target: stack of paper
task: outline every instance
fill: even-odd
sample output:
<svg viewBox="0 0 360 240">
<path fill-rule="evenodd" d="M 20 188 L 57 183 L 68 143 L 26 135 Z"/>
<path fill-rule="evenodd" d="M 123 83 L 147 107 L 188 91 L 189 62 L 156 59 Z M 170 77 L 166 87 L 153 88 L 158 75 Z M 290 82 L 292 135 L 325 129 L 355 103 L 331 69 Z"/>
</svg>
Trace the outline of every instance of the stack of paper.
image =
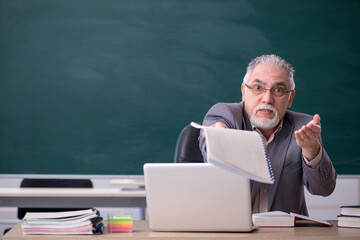
<svg viewBox="0 0 360 240">
<path fill-rule="evenodd" d="M 58 212 L 28 212 L 24 217 L 21 224 L 22 228 L 23 234 L 79 234 L 102 234 L 103 228 L 102 218 L 97 210 L 93 209 L 89 209 L 85 210 L 74 211 Z"/>
</svg>

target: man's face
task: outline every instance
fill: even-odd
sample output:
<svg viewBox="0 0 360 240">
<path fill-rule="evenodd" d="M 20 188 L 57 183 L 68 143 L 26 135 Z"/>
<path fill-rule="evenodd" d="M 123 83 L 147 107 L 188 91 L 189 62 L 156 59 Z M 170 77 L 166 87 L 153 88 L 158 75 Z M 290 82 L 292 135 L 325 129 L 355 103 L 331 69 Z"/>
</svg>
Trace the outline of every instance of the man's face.
<svg viewBox="0 0 360 240">
<path fill-rule="evenodd" d="M 276 96 L 268 90 L 261 94 L 257 94 L 256 92 L 242 84 L 241 91 L 242 89 L 242 99 L 245 104 L 245 109 L 253 124 L 260 129 L 275 129 L 278 124 L 285 114 L 287 109 L 291 107 L 292 101 L 295 95 L 295 91 L 292 91 L 281 96 Z M 284 90 L 290 90 L 290 84 L 286 70 L 270 64 L 257 64 L 248 79 L 247 85 L 254 88 L 258 88 L 261 87 L 267 89 L 272 89 L 281 88 Z"/>
</svg>

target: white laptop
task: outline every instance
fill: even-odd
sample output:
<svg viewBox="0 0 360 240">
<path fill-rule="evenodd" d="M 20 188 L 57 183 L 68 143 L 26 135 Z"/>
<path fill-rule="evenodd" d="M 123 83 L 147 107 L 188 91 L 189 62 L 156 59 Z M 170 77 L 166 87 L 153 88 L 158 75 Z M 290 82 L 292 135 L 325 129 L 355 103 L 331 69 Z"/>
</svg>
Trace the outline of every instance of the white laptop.
<svg viewBox="0 0 360 240">
<path fill-rule="evenodd" d="M 154 231 L 191 231 L 214 232 L 248 232 L 253 230 L 250 188 L 250 180 L 244 177 L 222 169 L 208 163 L 149 163 L 144 165 L 144 172 L 147 204 L 150 229 Z"/>
</svg>

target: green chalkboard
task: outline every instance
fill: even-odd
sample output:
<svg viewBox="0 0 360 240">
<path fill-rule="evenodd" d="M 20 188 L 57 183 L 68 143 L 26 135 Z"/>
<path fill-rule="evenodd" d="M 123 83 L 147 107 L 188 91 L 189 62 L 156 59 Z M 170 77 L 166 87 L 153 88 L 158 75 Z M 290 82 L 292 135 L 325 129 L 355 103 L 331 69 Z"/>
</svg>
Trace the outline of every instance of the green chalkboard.
<svg viewBox="0 0 360 240">
<path fill-rule="evenodd" d="M 191 121 L 201 121 L 208 108 L 217 102 L 235 102 L 241 100 L 240 85 L 248 62 L 257 55 L 275 53 L 285 58 L 295 66 L 296 95 L 292 110 L 313 114 L 319 113 L 322 118 L 324 144 L 339 174 L 360 174 L 360 149 L 357 145 L 360 131 L 360 86 L 359 82 L 360 70 L 360 1 L 332 0 L 315 1 L 167 0 L 0 0 L 0 174 L 142 174 L 142 165 L 147 162 L 172 162 L 177 137 L 182 128 Z"/>
</svg>

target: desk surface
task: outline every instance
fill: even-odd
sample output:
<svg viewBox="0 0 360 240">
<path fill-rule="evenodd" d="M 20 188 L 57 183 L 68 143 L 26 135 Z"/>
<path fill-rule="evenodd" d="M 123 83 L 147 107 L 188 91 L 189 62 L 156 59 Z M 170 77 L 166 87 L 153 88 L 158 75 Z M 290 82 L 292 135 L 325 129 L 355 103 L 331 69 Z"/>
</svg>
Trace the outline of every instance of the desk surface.
<svg viewBox="0 0 360 240">
<path fill-rule="evenodd" d="M 262 239 L 270 240 L 275 239 L 302 239 L 306 240 L 311 239 L 360 239 L 360 229 L 344 228 L 337 228 L 337 221 L 329 221 L 334 225 L 331 227 L 307 226 L 291 228 L 261 228 L 249 233 L 211 233 L 181 232 L 154 232 L 149 229 L 147 221 L 134 221 L 134 232 L 130 233 L 108 233 L 106 232 L 102 235 L 84 235 L 80 236 L 72 235 L 63 236 L 45 235 L 29 235 L 23 236 L 20 223 L 19 223 L 4 236 L 3 240 L 28 239 L 39 239 L 62 240 L 73 239 L 71 240 L 84 239 L 93 239 L 100 240 L 120 238 L 123 239 L 198 239 Z"/>
</svg>

